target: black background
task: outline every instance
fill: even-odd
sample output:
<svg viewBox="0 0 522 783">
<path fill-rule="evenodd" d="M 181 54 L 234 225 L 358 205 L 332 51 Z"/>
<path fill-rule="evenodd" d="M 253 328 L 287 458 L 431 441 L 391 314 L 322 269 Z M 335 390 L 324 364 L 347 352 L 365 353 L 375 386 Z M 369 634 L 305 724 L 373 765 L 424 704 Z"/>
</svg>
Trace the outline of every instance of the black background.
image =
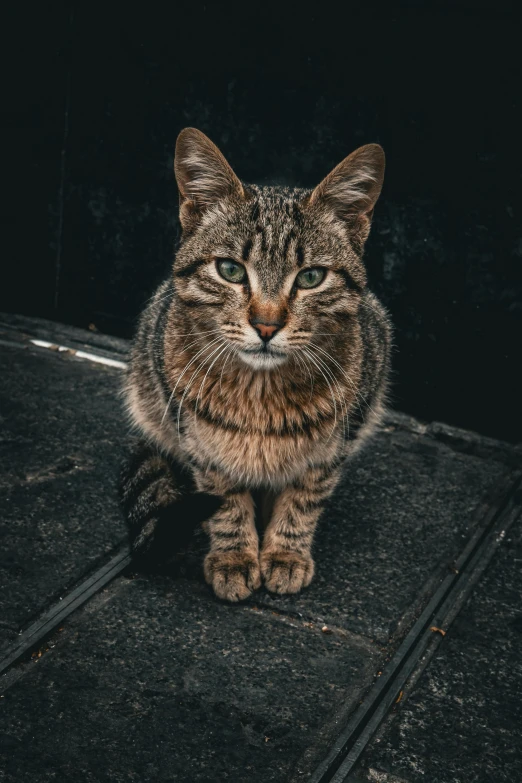
<svg viewBox="0 0 522 783">
<path fill-rule="evenodd" d="M 393 405 L 422 418 L 442 420 L 508 440 L 522 439 L 518 376 L 522 344 L 521 83 L 519 25 L 514 3 L 457 2 L 392 2 L 385 8 L 369 3 L 186 3 L 126 5 L 52 4 L 50 8 L 22 6 L 3 19 L 4 86 L 2 104 L 4 186 L 2 275 L 0 309 L 47 317 L 120 335 L 131 335 L 138 312 L 170 266 L 177 221 L 177 195 L 172 172 L 173 147 L 180 128 L 198 126 L 220 146 L 242 180 L 313 186 L 352 149 L 367 142 L 381 142 L 387 154 L 387 176 L 366 253 L 372 286 L 391 311 L 395 328 Z"/>
</svg>

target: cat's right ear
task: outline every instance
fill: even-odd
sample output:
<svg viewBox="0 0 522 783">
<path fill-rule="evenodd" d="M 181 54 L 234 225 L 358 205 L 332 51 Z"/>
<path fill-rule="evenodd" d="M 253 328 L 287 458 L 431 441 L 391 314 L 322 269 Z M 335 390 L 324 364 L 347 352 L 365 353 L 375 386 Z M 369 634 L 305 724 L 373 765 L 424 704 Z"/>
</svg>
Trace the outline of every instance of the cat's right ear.
<svg viewBox="0 0 522 783">
<path fill-rule="evenodd" d="M 184 231 L 193 230 L 206 210 L 219 202 L 232 199 L 245 198 L 243 186 L 218 148 L 205 134 L 194 128 L 186 128 L 180 132 L 176 144 L 174 169 L 180 195 L 180 221 Z"/>
<path fill-rule="evenodd" d="M 317 205 L 331 215 L 345 222 L 349 229 L 352 239 L 361 251 L 368 236 L 374 207 L 382 189 L 385 166 L 385 158 L 383 148 L 377 144 L 368 144 L 354 151 L 346 158 L 315 188 L 307 202 L 311 205 Z"/>
</svg>

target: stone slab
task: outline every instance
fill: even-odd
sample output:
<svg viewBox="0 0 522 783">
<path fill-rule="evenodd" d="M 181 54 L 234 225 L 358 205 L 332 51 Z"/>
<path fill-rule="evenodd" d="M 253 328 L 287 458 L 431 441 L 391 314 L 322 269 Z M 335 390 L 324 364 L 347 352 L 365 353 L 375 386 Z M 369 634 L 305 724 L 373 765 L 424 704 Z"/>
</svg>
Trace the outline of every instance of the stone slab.
<svg viewBox="0 0 522 783">
<path fill-rule="evenodd" d="M 275 597 L 260 593 L 258 598 L 264 605 L 295 612 L 361 633 L 382 643 L 387 642 L 405 613 L 413 611 L 427 600 L 463 547 L 472 530 L 475 509 L 508 471 L 503 462 L 458 452 L 443 443 L 418 432 L 388 426 L 346 467 L 343 478 L 320 522 L 315 545 L 316 575 L 311 587 L 296 597 Z"/>
<path fill-rule="evenodd" d="M 118 391 L 122 371 L 49 352 L 6 347 L 0 346 L 0 618 L 0 648 L 12 641 L 19 628 L 89 570 L 103 556 L 125 538 L 125 527 L 117 505 L 116 478 L 125 443 L 126 433 Z"/>
<path fill-rule="evenodd" d="M 11 635 L 27 616 L 39 610 L 50 597 L 80 576 L 89 564 L 123 538 L 125 531 L 116 503 L 116 475 L 126 428 L 118 395 L 121 371 L 55 354 L 3 347 L 2 402 L 4 433 L 0 457 L 6 502 L 3 555 L 6 609 L 3 621 Z M 336 625 L 386 643 L 405 613 L 424 600 L 469 535 L 473 512 L 481 497 L 507 472 L 507 466 L 490 450 L 486 459 L 459 452 L 426 433 L 425 426 L 388 426 L 377 435 L 373 443 L 347 467 L 344 478 L 321 523 L 316 544 L 317 577 L 308 591 L 295 598 L 275 598 L 262 591 L 254 596 L 254 601 Z M 201 580 L 201 569 L 192 570 Z"/>
<path fill-rule="evenodd" d="M 511 530 L 464 608 L 448 631 L 438 650 L 412 692 L 397 713 L 388 720 L 380 736 L 375 739 L 362 758 L 354 779 L 392 783 L 396 778 L 409 783 L 511 783 L 522 780 L 522 658 L 520 652 L 522 641 L 522 518 L 517 527 Z"/>
<path fill-rule="evenodd" d="M 315 549 L 318 575 L 310 588 L 295 598 L 275 598 L 260 590 L 247 605 L 230 606 L 217 601 L 202 581 L 201 560 L 207 541 L 199 535 L 190 554 L 168 573 L 118 579 L 66 622 L 57 645 L 18 671 L 20 678 L 0 699 L 0 749 L 6 783 L 29 780 L 144 781 L 289 781 L 305 779 L 324 755 L 344 722 L 471 534 L 479 501 L 491 495 L 519 457 L 517 449 L 446 428 L 393 415 L 371 443 L 350 465 L 321 522 Z M 115 477 L 125 448 L 126 430 L 119 394 L 121 371 L 59 354 L 3 345 L 0 349 L 0 495 L 1 499 L 0 630 L 4 644 L 12 640 L 19 626 L 79 579 L 125 537 L 125 527 L 117 506 Z M 496 649 L 493 637 L 476 641 L 480 612 L 496 618 L 500 609 L 485 602 L 454 649 L 454 661 L 433 664 L 438 690 L 466 681 L 452 678 L 462 660 L 476 679 L 484 678 L 490 647 L 498 662 L 511 660 L 510 631 L 502 627 Z M 405 730 L 404 760 L 417 754 L 429 760 L 430 783 L 446 781 L 434 758 L 453 743 L 452 722 L 445 723 L 439 735 L 426 722 L 418 739 L 419 720 L 414 716 Z M 387 755 L 371 757 L 358 774 L 381 774 L 416 783 L 411 768 L 396 769 L 393 741 Z M 497 732 L 506 734 L 505 753 L 516 741 L 504 718 L 485 725 L 475 722 L 491 747 Z M 513 719 L 518 718 L 508 688 L 516 694 L 515 662 L 512 681 L 502 680 L 493 711 L 508 703 Z M 463 759 L 477 751 L 479 740 L 465 738 L 466 711 L 455 717 L 464 748 Z M 509 592 L 509 606 L 520 593 L 519 577 L 507 570 L 497 586 Z M 100 350 L 121 353 L 125 345 L 100 345 Z M 431 691 L 425 697 L 435 715 L 438 702 Z M 78 330 L 70 339 L 88 345 Z"/>
<path fill-rule="evenodd" d="M 0 699 L 1 764 L 5 783 L 60 780 L 94 782 L 214 783 L 219 781 L 276 783 L 307 774 L 331 737 L 330 718 L 343 707 L 352 708 L 379 666 L 380 650 L 364 639 L 348 633 L 324 634 L 318 627 L 249 606 L 226 605 L 215 600 L 204 585 L 157 576 L 120 579 L 83 611 L 77 622 L 65 627 L 60 643 L 30 668 Z"/>
</svg>

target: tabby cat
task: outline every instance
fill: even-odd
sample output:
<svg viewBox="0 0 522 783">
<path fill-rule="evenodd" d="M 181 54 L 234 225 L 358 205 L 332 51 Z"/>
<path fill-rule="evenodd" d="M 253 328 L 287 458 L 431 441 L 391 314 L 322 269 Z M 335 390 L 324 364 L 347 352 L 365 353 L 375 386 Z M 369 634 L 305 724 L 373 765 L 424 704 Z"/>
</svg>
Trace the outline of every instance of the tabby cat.
<svg viewBox="0 0 522 783">
<path fill-rule="evenodd" d="M 203 525 L 210 538 L 210 550 L 204 559 L 204 575 L 218 597 L 232 601 L 244 599 L 263 583 L 273 593 L 295 593 L 310 584 L 315 569 L 311 551 L 317 521 L 336 484 L 345 458 L 353 454 L 381 420 L 389 370 L 390 328 L 387 312 L 368 289 L 362 253 L 384 176 L 384 153 L 378 144 L 362 146 L 340 163 L 313 191 L 242 184 L 216 146 L 202 132 L 188 127 L 178 135 L 174 166 L 180 197 L 181 240 L 172 271 L 143 313 L 134 343 L 125 391 L 128 410 L 142 441 L 122 474 L 121 495 L 135 553 L 168 548 L 188 517 L 206 520 Z M 264 509 L 265 522 L 260 541 L 255 520 L 255 509 Z"/>
</svg>

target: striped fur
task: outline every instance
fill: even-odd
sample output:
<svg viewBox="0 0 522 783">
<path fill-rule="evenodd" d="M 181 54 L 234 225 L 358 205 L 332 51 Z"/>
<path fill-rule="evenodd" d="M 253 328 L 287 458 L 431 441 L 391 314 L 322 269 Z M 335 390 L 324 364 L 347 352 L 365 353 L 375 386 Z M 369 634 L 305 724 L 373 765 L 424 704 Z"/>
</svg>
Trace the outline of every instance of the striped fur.
<svg viewBox="0 0 522 783">
<path fill-rule="evenodd" d="M 201 492 L 197 494 L 191 472 L 151 445 L 138 441 L 134 446 L 121 472 L 119 485 L 121 505 L 127 521 L 133 554 L 144 564 L 151 560 L 154 565 L 161 559 L 168 560 L 177 550 L 189 542 L 195 525 L 200 523 L 216 512 L 221 506 L 221 498 Z"/>
<path fill-rule="evenodd" d="M 385 158 L 379 145 L 367 145 L 349 156 L 314 191 L 242 185 L 217 148 L 200 132 L 189 128 L 179 135 L 174 166 L 180 190 L 182 237 L 172 271 L 142 315 L 134 345 L 125 389 L 128 411 L 145 444 L 146 457 L 132 458 L 122 480 L 122 498 L 136 552 L 151 548 L 163 529 L 176 530 L 192 499 L 219 497 L 220 508 L 213 509 L 204 525 L 211 543 L 204 565 L 205 577 L 219 597 L 230 600 L 244 599 L 264 581 L 269 590 L 280 593 L 296 592 L 311 582 L 314 569 L 311 550 L 316 523 L 335 486 L 344 460 L 358 449 L 382 418 L 389 371 L 391 329 L 385 309 L 368 289 L 361 255 L 370 228 L 371 216 L 382 185 Z M 229 282 L 219 272 L 223 258 L 242 265 L 247 272 L 242 283 Z M 301 271 L 320 267 L 325 277 L 316 288 L 299 288 L 296 277 Z M 265 495 L 271 498 L 261 545 L 256 527 L 255 505 Z M 267 344 L 261 339 L 258 323 L 272 325 L 276 332 Z"/>
</svg>

